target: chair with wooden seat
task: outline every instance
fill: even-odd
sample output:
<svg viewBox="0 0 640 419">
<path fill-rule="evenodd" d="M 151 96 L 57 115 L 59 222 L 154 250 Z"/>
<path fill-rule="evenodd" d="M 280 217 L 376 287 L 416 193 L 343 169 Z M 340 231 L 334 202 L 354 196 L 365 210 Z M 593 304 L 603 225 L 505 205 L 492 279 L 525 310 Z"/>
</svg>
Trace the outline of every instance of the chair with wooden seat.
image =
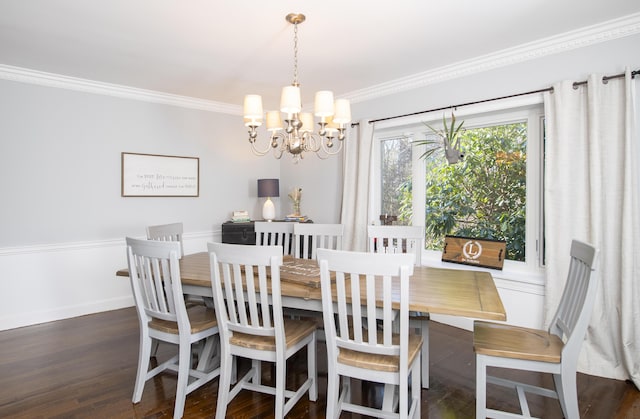
<svg viewBox="0 0 640 419">
<path fill-rule="evenodd" d="M 368 251 L 375 253 L 406 253 L 413 254 L 415 258 L 415 266 L 422 266 L 422 255 L 424 248 L 425 231 L 423 226 L 381 225 L 369 225 L 367 230 L 368 236 Z M 429 388 L 429 313 L 410 312 L 411 327 L 414 327 L 419 330 L 423 337 L 423 343 L 421 364 L 423 381 L 421 386 L 426 389 Z"/>
<path fill-rule="evenodd" d="M 169 224 L 146 226 L 147 239 L 152 240 L 179 242 L 180 244 L 180 257 L 184 256 L 183 229 L 183 223 L 179 222 Z M 203 297 L 192 295 L 186 295 L 187 303 L 190 304 L 206 304 L 209 308 L 213 309 L 213 304 L 210 298 Z M 157 351 L 157 344 L 154 344 L 153 353 L 154 355 Z"/>
<path fill-rule="evenodd" d="M 180 244 L 180 256 L 184 256 L 183 237 L 183 224 L 180 222 L 174 223 L 159 225 L 146 226 L 147 239 L 152 240 L 179 242 Z"/>
<path fill-rule="evenodd" d="M 342 224 L 327 224 L 305 223 L 296 223 L 294 226 L 294 256 L 297 258 L 312 259 L 316 260 L 316 252 L 318 248 L 325 248 L 337 250 L 341 250 L 344 228 Z"/>
<path fill-rule="evenodd" d="M 177 380 L 174 418 L 182 417 L 187 395 L 219 375 L 220 368 L 211 368 L 213 351 L 218 331 L 218 327 L 214 311 L 202 305 L 195 305 L 187 308 L 183 297 L 179 263 L 181 245 L 177 242 L 133 239 L 126 238 L 129 274 L 139 320 L 140 340 L 138 365 L 133 397 L 133 403 L 138 403 L 141 399 L 146 381 L 167 370 L 177 371 Z M 149 365 L 153 340 L 167 342 L 178 346 L 178 354 L 168 360 L 149 370 Z M 192 369 L 192 345 L 203 340 L 206 342 L 200 356 L 197 369 Z"/>
<path fill-rule="evenodd" d="M 316 343 L 315 322 L 283 318 L 280 285 L 280 268 L 282 264 L 283 250 L 281 246 L 262 246 L 209 243 L 210 262 L 213 296 L 220 329 L 221 371 L 216 412 L 216 418 L 223 419 L 226 414 L 227 406 L 242 389 L 275 395 L 275 418 L 283 418 L 308 391 L 310 400 L 317 401 Z M 294 391 L 286 388 L 286 372 L 287 360 L 305 347 L 307 354 L 308 378 Z M 252 365 L 248 372 L 230 389 L 234 356 L 252 359 Z M 262 383 L 261 361 L 267 361 L 275 364 L 275 386 L 269 386 Z"/>
<path fill-rule="evenodd" d="M 577 362 L 581 347 L 590 319 L 597 289 L 597 281 L 592 275 L 592 269 L 597 253 L 596 249 L 588 244 L 573 239 L 570 252 L 571 258 L 566 284 L 559 305 L 547 331 L 479 321 L 474 322 L 474 349 L 476 353 L 476 418 L 523 417 L 531 417 L 525 393 L 531 393 L 558 399 L 565 417 L 569 419 L 579 418 L 576 379 Z M 521 409 L 521 414 L 509 413 L 487 408 L 487 382 L 516 389 Z M 488 367 L 542 372 L 552 374 L 555 388 L 546 388 L 518 382 L 488 375 L 487 371 Z"/>
<path fill-rule="evenodd" d="M 284 255 L 293 255 L 293 250 L 292 241 L 295 222 L 262 222 L 256 221 L 254 224 L 254 228 L 256 235 L 256 245 L 278 245 L 283 247 Z"/>
<path fill-rule="evenodd" d="M 327 418 L 336 418 L 344 411 L 375 417 L 397 418 L 420 417 L 420 352 L 422 344 L 422 336 L 409 333 L 409 308 L 410 276 L 413 272 L 414 262 L 413 256 L 408 254 L 379 254 L 317 249 L 321 275 L 321 289 L 328 364 Z M 385 384 L 385 399 L 381 408 L 355 404 L 351 399 L 351 378 Z M 392 281 L 399 281 L 399 307 L 394 307 Z M 411 377 L 411 391 L 409 394 L 409 377 Z"/>
<path fill-rule="evenodd" d="M 341 250 L 344 228 L 342 224 L 325 224 L 303 223 L 298 223 L 294 225 L 294 257 L 299 258 L 316 260 L 316 252 L 318 248 L 326 248 L 336 250 Z M 324 341 L 323 322 L 321 313 L 307 311 L 291 308 L 285 310 L 286 315 L 296 318 L 303 318 L 310 319 L 316 322 L 318 329 L 318 340 Z"/>
</svg>

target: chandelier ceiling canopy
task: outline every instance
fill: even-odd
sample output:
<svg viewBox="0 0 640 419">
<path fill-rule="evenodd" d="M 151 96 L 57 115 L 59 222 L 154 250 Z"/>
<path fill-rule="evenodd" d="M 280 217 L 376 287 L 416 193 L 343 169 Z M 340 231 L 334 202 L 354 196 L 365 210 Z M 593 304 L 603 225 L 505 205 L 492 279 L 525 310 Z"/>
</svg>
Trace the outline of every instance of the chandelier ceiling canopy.
<svg viewBox="0 0 640 419">
<path fill-rule="evenodd" d="M 294 26 L 294 68 L 292 85 L 283 87 L 281 97 L 280 110 L 266 111 L 266 129 L 270 134 L 270 140 L 264 149 L 259 149 L 256 144 L 258 135 L 258 129 L 263 123 L 263 114 L 262 99 L 260 95 L 252 94 L 246 95 L 244 99 L 244 123 L 248 128 L 250 145 L 253 153 L 262 156 L 273 150 L 274 156 L 279 160 L 286 151 L 291 154 L 296 163 L 303 158 L 305 152 L 313 152 L 323 159 L 340 152 L 345 138 L 346 125 L 351 121 L 350 102 L 345 99 L 334 99 L 333 92 L 327 90 L 315 92 L 314 113 L 302 112 L 300 85 L 298 81 L 298 25 L 305 21 L 305 15 L 297 13 L 291 13 L 286 16 L 286 20 Z M 314 133 L 314 114 L 318 119 L 318 130 Z"/>
</svg>

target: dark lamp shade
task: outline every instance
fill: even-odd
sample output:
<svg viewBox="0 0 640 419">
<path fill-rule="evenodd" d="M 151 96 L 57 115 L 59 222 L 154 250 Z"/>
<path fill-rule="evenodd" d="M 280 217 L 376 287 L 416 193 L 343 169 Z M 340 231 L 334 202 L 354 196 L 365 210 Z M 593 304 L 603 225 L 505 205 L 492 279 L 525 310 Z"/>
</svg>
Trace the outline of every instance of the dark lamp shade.
<svg viewBox="0 0 640 419">
<path fill-rule="evenodd" d="M 279 179 L 258 179 L 258 197 L 279 197 Z"/>
</svg>

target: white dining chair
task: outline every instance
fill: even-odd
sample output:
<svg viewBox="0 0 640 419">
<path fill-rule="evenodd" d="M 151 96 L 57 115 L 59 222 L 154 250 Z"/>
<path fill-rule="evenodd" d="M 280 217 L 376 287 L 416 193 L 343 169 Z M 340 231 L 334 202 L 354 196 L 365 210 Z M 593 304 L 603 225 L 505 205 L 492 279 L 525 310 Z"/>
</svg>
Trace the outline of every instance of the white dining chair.
<svg viewBox="0 0 640 419">
<path fill-rule="evenodd" d="M 328 224 L 306 223 L 296 223 L 294 226 L 294 256 L 297 258 L 316 259 L 316 252 L 318 248 L 326 248 L 336 250 L 341 250 L 344 228 L 343 224 Z"/>
<path fill-rule="evenodd" d="M 227 406 L 242 389 L 275 395 L 275 418 L 283 418 L 307 391 L 311 401 L 317 401 L 316 334 L 315 322 L 283 318 L 280 285 L 280 269 L 284 252 L 280 246 L 262 246 L 209 243 L 210 262 L 213 296 L 220 329 L 221 361 L 221 371 L 216 412 L 216 419 L 225 419 Z M 286 388 L 286 365 L 289 358 L 305 348 L 307 352 L 308 378 L 301 383 L 295 391 Z M 234 356 L 252 359 L 252 365 L 248 372 L 230 389 Z M 275 363 L 275 386 L 264 385 L 261 380 L 261 361 Z"/>
<path fill-rule="evenodd" d="M 212 356 L 218 332 L 218 327 L 214 311 L 202 305 L 195 305 L 187 308 L 183 297 L 179 263 L 181 245 L 177 242 L 161 241 L 126 238 L 127 254 L 130 280 L 139 321 L 140 335 L 139 358 L 133 397 L 133 403 L 140 402 L 146 381 L 167 370 L 178 372 L 173 418 L 183 417 L 186 395 L 200 387 L 219 375 L 220 369 L 209 367 L 217 362 Z M 149 370 L 153 339 L 160 341 L 167 342 L 178 346 L 178 354 Z M 206 342 L 199 358 L 197 369 L 192 368 L 192 344 L 203 340 Z"/>
<path fill-rule="evenodd" d="M 147 239 L 152 240 L 179 242 L 180 244 L 180 255 L 184 257 L 183 229 L 183 223 L 179 222 L 175 223 L 146 226 Z"/>
<path fill-rule="evenodd" d="M 318 249 L 318 261 L 321 273 L 321 288 L 328 363 L 327 418 L 338 418 L 342 411 L 375 417 L 396 418 L 420 418 L 420 351 L 422 344 L 422 336 L 409 333 L 409 277 L 414 272 L 413 256 L 408 254 L 378 254 Z M 351 378 L 385 384 L 385 397 L 382 408 L 355 404 L 351 399 Z M 392 281 L 399 281 L 399 307 L 394 307 Z M 392 392 L 388 388 L 397 389 L 397 396 Z M 409 377 L 411 377 L 411 393 L 409 393 Z"/>
<path fill-rule="evenodd" d="M 424 248 L 425 231 L 423 226 L 380 225 L 369 225 L 367 230 L 368 236 L 368 251 L 376 253 L 406 253 L 413 254 L 415 258 L 414 264 L 417 266 L 422 266 L 422 255 Z"/>
<path fill-rule="evenodd" d="M 547 331 L 480 321 L 474 321 L 474 350 L 476 354 L 476 418 L 531 417 L 526 397 L 527 392 L 558 399 L 566 419 L 579 419 L 576 379 L 576 372 L 578 357 L 590 319 L 597 289 L 597 281 L 592 275 L 592 268 L 598 252 L 593 246 L 573 239 L 570 252 L 571 258 L 567 280 L 558 308 Z M 509 413 L 487 408 L 487 382 L 515 389 L 520 403 L 521 414 Z M 491 367 L 549 373 L 553 375 L 554 389 L 531 385 L 488 375 L 487 370 Z"/>
<path fill-rule="evenodd" d="M 367 230 L 368 236 L 368 251 L 375 253 L 406 253 L 414 255 L 414 262 L 415 266 L 421 266 L 424 247 L 425 233 L 424 226 L 380 225 L 369 225 Z M 410 312 L 410 319 L 411 327 L 418 329 L 423 337 L 423 345 L 421 354 L 422 382 L 422 388 L 429 389 L 429 324 L 430 318 L 429 313 L 414 312 Z"/>
<path fill-rule="evenodd" d="M 254 224 L 254 228 L 256 235 L 256 245 L 278 245 L 283 247 L 284 255 L 293 255 L 293 248 L 292 244 L 293 240 L 294 224 L 293 222 L 262 222 L 256 221 Z"/>
<path fill-rule="evenodd" d="M 158 225 L 146 226 L 147 239 L 152 240 L 179 242 L 180 244 L 180 256 L 184 256 L 183 229 L 183 223 L 179 222 L 174 223 Z M 193 295 L 185 295 L 188 304 L 204 304 L 213 310 L 213 303 L 210 298 Z M 152 354 L 156 354 L 158 347 L 157 343 L 154 343 Z"/>
</svg>

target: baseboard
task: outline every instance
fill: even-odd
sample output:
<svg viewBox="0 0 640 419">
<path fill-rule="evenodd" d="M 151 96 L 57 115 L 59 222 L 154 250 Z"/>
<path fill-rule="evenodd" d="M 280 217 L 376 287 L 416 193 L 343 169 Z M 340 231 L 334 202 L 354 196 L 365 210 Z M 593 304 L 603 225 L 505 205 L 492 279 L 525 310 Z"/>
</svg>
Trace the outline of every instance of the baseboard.
<svg viewBox="0 0 640 419">
<path fill-rule="evenodd" d="M 86 304 L 81 304 L 73 306 L 61 307 L 51 310 L 46 311 L 21 313 L 14 316 L 6 316 L 0 319 L 0 330 L 7 330 L 75 317 L 130 307 L 134 305 L 133 296 L 120 297 L 107 300 L 97 301 Z"/>
</svg>

